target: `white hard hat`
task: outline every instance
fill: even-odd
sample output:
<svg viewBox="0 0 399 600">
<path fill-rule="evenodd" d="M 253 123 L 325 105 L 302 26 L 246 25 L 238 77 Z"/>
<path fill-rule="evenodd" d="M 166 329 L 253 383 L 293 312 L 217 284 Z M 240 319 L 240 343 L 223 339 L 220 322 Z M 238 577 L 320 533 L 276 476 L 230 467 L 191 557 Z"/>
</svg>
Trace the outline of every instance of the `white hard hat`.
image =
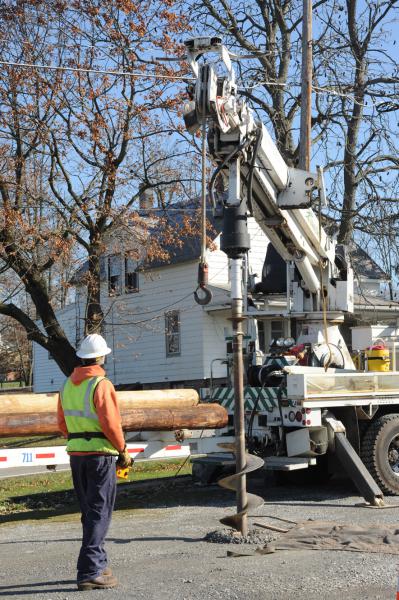
<svg viewBox="0 0 399 600">
<path fill-rule="evenodd" d="M 77 356 L 84 359 L 95 358 L 107 355 L 113 351 L 108 347 L 105 339 L 101 335 L 97 334 L 91 334 L 84 338 L 77 352 L 76 351 Z"/>
</svg>

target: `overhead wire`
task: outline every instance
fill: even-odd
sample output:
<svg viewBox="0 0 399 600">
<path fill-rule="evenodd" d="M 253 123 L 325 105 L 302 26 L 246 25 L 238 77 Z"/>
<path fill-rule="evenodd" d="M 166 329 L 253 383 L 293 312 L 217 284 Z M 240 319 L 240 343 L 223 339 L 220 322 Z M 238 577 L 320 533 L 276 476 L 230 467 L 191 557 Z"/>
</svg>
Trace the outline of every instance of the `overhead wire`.
<svg viewBox="0 0 399 600">
<path fill-rule="evenodd" d="M 51 65 L 30 63 L 11 61 L 0 61 L 0 65 L 16 66 L 17 67 L 46 69 L 66 71 L 91 73 L 108 74 L 116 76 L 126 76 L 148 78 L 158 78 L 163 79 L 188 81 L 194 79 L 188 77 L 173 75 L 165 75 L 128 71 L 120 71 L 104 69 L 92 69 L 81 67 L 72 67 L 57 65 Z M 356 99 L 349 95 L 332 89 L 318 86 L 314 86 L 314 89 L 323 93 L 346 97 L 350 98 L 354 102 L 360 104 Z M 298 85 L 287 83 L 266 81 L 266 80 L 249 87 L 248 89 L 252 89 L 257 86 L 262 85 L 273 85 L 285 87 L 292 85 Z M 147 320 L 136 322 L 130 324 L 138 324 Z M 129 324 L 128 322 L 124 323 L 120 323 L 120 325 Z M 172 306 L 175 302 L 167 306 Z"/>
<path fill-rule="evenodd" d="M 192 291 L 190 293 L 180 298 L 169 304 L 150 311 L 146 311 L 143 315 L 148 315 L 153 313 L 157 313 L 156 315 L 147 319 L 143 319 L 139 321 L 130 321 L 112 322 L 112 325 L 118 326 L 133 325 L 139 325 L 143 323 L 154 321 L 160 318 L 162 318 L 163 314 L 161 314 L 163 311 L 183 301 L 192 296 Z M 100 324 L 111 325 L 106 319 L 107 316 L 113 308 L 116 302 L 125 298 L 123 295 L 119 297 L 114 299 L 111 304 L 107 311 L 105 312 L 104 317 Z M 210 279 L 210 281 L 218 277 L 221 272 L 225 270 L 225 267 L 221 267 Z M 191 304 L 186 310 L 193 308 L 196 304 Z M 144 313 L 129 313 L 132 315 L 136 314 L 139 315 Z M 83 320 L 85 318 L 80 318 Z"/>
<path fill-rule="evenodd" d="M 8 61 L 4 61 L 0 60 L 0 65 L 27 68 L 50 70 L 56 70 L 68 72 L 94 73 L 101 74 L 119 76 L 126 76 L 153 79 L 178 80 L 186 82 L 187 81 L 192 81 L 196 80 L 192 77 L 177 75 L 167 75 L 146 73 L 131 71 L 123 71 L 103 69 L 96 69 L 81 67 L 72 67 L 60 65 L 53 65 L 37 63 L 31 63 Z"/>
<path fill-rule="evenodd" d="M 195 77 L 169 74 L 169 75 L 132 71 L 123 71 L 107 69 L 99 69 L 80 67 L 75 67 L 60 65 L 54 65 L 39 63 L 31 63 L 12 61 L 0 61 L 0 65 L 27 68 L 62 71 L 67 72 L 88 73 L 126 77 L 133 77 L 145 79 L 158 79 L 174 81 L 182 81 L 184 82 L 195 81 Z M 365 104 L 356 100 L 353 95 L 330 88 L 314 85 L 313 89 L 319 93 L 327 95 L 335 95 L 339 97 L 347 98 L 355 104 L 365 107 L 369 104 L 377 107 L 385 101 L 375 102 L 370 99 Z M 300 83 L 296 82 L 282 82 L 267 80 L 263 80 L 258 82 L 238 87 L 239 91 L 245 91 L 250 92 L 260 86 L 272 86 L 288 88 L 293 87 L 300 87 Z M 163 60 L 160 56 L 157 61 Z"/>
<path fill-rule="evenodd" d="M 385 103 L 385 100 L 380 102 L 375 102 L 368 97 L 367 103 L 359 102 L 352 94 L 338 91 L 334 89 L 321 86 L 312 85 L 313 89 L 317 92 L 324 95 L 332 95 L 348 99 L 355 104 L 364 107 L 364 108 L 370 105 L 377 107 Z M 262 80 L 246 87 L 239 87 L 239 91 L 250 92 L 255 89 L 262 86 L 273 86 L 286 88 L 287 87 L 300 87 L 300 83 L 294 82 L 275 82 L 267 80 Z M 399 78 L 398 83 L 399 85 Z"/>
<path fill-rule="evenodd" d="M 147 311 L 143 314 L 147 315 L 153 313 L 157 313 L 157 315 L 150 318 L 138 321 L 122 321 L 117 323 L 113 322 L 113 325 L 117 326 L 134 325 L 140 324 L 142 323 L 151 321 L 162 317 L 161 312 L 191 297 L 192 293 L 191 291 L 190 293 L 180 298 L 169 304 L 150 311 Z M 104 322 L 106 325 L 107 323 L 105 320 Z M 116 302 L 114 300 L 113 304 Z M 139 313 L 134 313 L 137 314 Z"/>
</svg>

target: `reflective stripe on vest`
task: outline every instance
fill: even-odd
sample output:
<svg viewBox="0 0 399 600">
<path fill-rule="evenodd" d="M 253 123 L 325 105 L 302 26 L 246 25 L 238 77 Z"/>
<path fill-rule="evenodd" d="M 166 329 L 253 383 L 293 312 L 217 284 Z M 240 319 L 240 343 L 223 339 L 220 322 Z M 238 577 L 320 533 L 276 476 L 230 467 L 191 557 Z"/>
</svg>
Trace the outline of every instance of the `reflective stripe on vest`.
<svg viewBox="0 0 399 600">
<path fill-rule="evenodd" d="M 90 399 L 92 388 L 104 378 L 94 377 L 90 379 L 88 384 L 84 398 L 84 411 L 76 410 L 64 410 L 64 415 L 69 416 L 86 417 L 98 421 L 98 415 L 94 412 L 92 412 L 90 403 Z M 63 385 L 60 391 L 61 402 L 63 398 L 64 389 L 68 380 L 66 380 Z"/>
</svg>

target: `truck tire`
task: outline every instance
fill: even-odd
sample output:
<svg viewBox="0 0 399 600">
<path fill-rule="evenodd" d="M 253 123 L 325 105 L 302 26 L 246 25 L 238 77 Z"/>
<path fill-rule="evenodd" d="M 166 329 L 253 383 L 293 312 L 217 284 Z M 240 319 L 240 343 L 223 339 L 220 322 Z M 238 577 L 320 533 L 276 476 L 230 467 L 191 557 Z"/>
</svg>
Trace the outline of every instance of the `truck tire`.
<svg viewBox="0 0 399 600">
<path fill-rule="evenodd" d="M 399 495 L 399 414 L 388 414 L 379 418 L 369 426 L 362 440 L 360 455 L 366 467 L 376 482 L 384 493 L 394 495 Z"/>
</svg>

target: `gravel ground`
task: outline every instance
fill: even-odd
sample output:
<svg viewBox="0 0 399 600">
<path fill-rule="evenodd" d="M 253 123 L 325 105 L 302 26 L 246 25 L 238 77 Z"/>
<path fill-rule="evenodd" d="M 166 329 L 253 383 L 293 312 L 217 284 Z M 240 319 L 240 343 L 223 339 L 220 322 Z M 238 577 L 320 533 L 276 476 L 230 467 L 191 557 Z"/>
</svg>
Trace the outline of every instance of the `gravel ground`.
<svg viewBox="0 0 399 600">
<path fill-rule="evenodd" d="M 79 592 L 79 598 L 123 600 L 219 600 L 361 600 L 394 599 L 396 591 L 398 557 L 386 555 L 324 551 L 278 551 L 274 554 L 245 557 L 227 557 L 227 551 L 232 548 L 229 532 L 217 520 L 234 511 L 234 496 L 216 487 L 197 488 L 185 480 L 160 494 L 157 489 L 134 484 L 131 509 L 115 511 L 107 543 L 109 558 L 120 585 L 116 590 Z M 51 520 L 23 521 L 2 525 L 0 535 L 0 596 L 18 599 L 69 600 L 76 597 L 75 562 L 79 548 L 80 524 L 76 514 Z M 261 521 L 284 527 L 283 523 L 269 517 L 277 516 L 296 521 L 311 518 L 363 525 L 373 523 L 398 524 L 399 508 L 377 510 L 355 507 L 362 500 L 348 484 L 334 483 L 323 491 L 308 487 L 262 487 L 265 504 L 250 519 L 250 524 Z M 252 538 L 257 542 L 269 538 L 269 532 L 265 531 Z M 398 503 L 398 498 L 387 498 L 387 504 Z M 214 543 L 203 538 L 211 532 Z M 258 481 L 255 491 L 260 492 L 261 487 Z"/>
<path fill-rule="evenodd" d="M 222 544 L 230 543 L 235 544 L 247 544 L 261 547 L 277 539 L 277 534 L 266 533 L 255 526 L 250 530 L 246 536 L 241 535 L 241 533 L 231 529 L 221 529 L 212 531 L 205 535 L 204 541 Z"/>
</svg>

